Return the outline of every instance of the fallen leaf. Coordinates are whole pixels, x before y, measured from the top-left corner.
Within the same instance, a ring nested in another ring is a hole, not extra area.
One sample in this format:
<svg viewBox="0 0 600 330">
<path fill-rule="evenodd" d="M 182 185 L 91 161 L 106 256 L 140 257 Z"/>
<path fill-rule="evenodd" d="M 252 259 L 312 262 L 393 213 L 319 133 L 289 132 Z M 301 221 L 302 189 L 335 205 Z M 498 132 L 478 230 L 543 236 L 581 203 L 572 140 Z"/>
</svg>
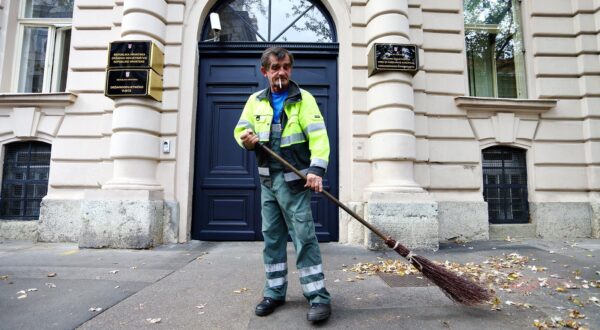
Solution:
<svg viewBox="0 0 600 330">
<path fill-rule="evenodd" d="M 0 278 L 0 280 L 8 280 L 9 276 L 8 278 L 8 275 L 1 275 Z"/>
<path fill-rule="evenodd" d="M 46 286 L 50 288 L 56 288 L 56 285 L 53 283 L 45 283 Z"/>
<path fill-rule="evenodd" d="M 570 328 L 573 329 L 580 329 L 580 323 L 574 320 L 568 320 L 564 322 L 564 327 Z"/>
<path fill-rule="evenodd" d="M 35 292 L 39 290 L 36 288 L 30 288 L 26 290 L 28 291 L 26 292 Z"/>
<path fill-rule="evenodd" d="M 501 309 L 501 307 L 500 307 L 502 303 L 500 299 L 496 296 L 492 301 L 492 305 L 491 310 L 500 311 Z"/>
<path fill-rule="evenodd" d="M 509 300 L 505 302 L 505 304 L 510 306 L 514 305 L 515 306 L 529 309 L 532 308 L 532 305 L 526 303 L 522 303 L 514 302 Z"/>
<path fill-rule="evenodd" d="M 201 305 L 197 305 L 196 308 L 201 309 L 202 309 L 207 305 L 205 304 L 199 304 Z"/>
<path fill-rule="evenodd" d="M 248 288 L 244 287 L 238 290 L 234 290 L 233 292 L 239 294 L 240 294 L 249 290 Z"/>
<path fill-rule="evenodd" d="M 99 312 L 103 310 L 101 307 L 92 307 L 88 309 L 90 310 L 88 311 L 93 312 Z"/>
<path fill-rule="evenodd" d="M 580 307 L 584 307 L 584 305 L 578 298 L 574 296 L 571 296 L 567 299 L 570 301 L 574 304 Z"/>
<path fill-rule="evenodd" d="M 119 272 L 119 270 L 118 270 L 113 270 L 108 273 L 115 274 Z"/>
<path fill-rule="evenodd" d="M 555 326 L 562 326 L 564 323 L 563 319 L 561 317 L 557 316 L 552 316 L 550 320 L 552 325 Z"/>
<path fill-rule="evenodd" d="M 514 281 L 518 279 L 521 275 L 518 273 L 512 272 L 508 274 L 507 277 L 509 281 Z"/>
<path fill-rule="evenodd" d="M 597 306 L 600 307 L 600 300 L 596 297 L 589 297 L 589 299 L 588 300 Z"/>
<path fill-rule="evenodd" d="M 27 298 L 27 294 L 23 294 L 21 295 L 20 295 L 16 298 L 18 299 L 22 299 Z"/>
<path fill-rule="evenodd" d="M 146 321 L 152 324 L 155 324 L 161 322 L 161 318 L 147 318 Z"/>
<path fill-rule="evenodd" d="M 585 315 L 580 313 L 579 311 L 575 310 L 571 310 L 569 314 L 569 317 L 576 319 L 584 319 L 585 317 Z"/>
<path fill-rule="evenodd" d="M 53 272 L 49 273 L 48 272 L 47 277 L 56 277 L 57 275 L 57 273 Z"/>
</svg>

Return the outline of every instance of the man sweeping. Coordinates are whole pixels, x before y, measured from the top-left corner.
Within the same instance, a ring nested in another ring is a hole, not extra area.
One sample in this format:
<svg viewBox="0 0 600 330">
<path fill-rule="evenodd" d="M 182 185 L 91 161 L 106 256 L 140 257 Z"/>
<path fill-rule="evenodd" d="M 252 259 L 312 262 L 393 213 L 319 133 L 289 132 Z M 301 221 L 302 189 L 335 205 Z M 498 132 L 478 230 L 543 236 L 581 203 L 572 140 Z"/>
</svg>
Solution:
<svg viewBox="0 0 600 330">
<path fill-rule="evenodd" d="M 261 186 L 262 228 L 264 239 L 263 259 L 266 275 L 263 299 L 256 307 L 255 312 L 257 316 L 266 316 L 285 303 L 288 273 L 286 248 L 288 233 L 291 237 L 295 248 L 297 259 L 296 263 L 304 296 L 311 304 L 306 318 L 310 321 L 324 321 L 331 315 L 330 296 L 325 287 L 321 256 L 310 206 L 311 191 L 323 192 L 323 177 L 327 167 L 330 148 L 324 121 L 314 97 L 290 80 L 294 59 L 292 54 L 284 48 L 274 47 L 264 51 L 261 58 L 261 72 L 268 79 L 269 87 L 250 96 L 234 131 L 235 140 L 246 150 L 254 150 L 257 142 L 266 145 L 306 175 L 306 183 L 296 174 L 286 169 L 278 162 L 256 147 L 256 155 Z"/>
</svg>

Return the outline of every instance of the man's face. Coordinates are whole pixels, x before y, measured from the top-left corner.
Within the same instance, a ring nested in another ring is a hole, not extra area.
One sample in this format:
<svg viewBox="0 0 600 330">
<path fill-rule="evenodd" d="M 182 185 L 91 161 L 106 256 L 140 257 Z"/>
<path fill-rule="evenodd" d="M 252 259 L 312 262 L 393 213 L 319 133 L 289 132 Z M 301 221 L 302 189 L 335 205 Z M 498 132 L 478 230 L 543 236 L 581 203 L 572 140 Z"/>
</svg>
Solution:
<svg viewBox="0 0 600 330">
<path fill-rule="evenodd" d="M 269 60 L 270 65 L 268 69 L 261 67 L 261 71 L 268 81 L 273 92 L 278 92 L 282 91 L 287 90 L 291 76 L 292 67 L 291 62 L 288 55 L 281 59 L 277 59 L 276 55 L 271 55 Z"/>
</svg>

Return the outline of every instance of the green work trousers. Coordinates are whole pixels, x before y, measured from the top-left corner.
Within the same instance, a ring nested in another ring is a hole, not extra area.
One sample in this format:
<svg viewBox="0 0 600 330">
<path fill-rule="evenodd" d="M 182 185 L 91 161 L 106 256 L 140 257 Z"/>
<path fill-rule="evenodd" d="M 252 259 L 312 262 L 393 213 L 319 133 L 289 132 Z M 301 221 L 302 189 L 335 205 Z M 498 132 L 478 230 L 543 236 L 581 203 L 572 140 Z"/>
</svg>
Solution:
<svg viewBox="0 0 600 330">
<path fill-rule="evenodd" d="M 271 165 L 270 172 L 272 183 L 271 189 L 263 184 L 261 188 L 262 220 L 262 231 L 264 238 L 264 247 L 263 254 L 266 276 L 264 292 L 264 297 L 270 297 L 277 300 L 285 300 L 287 288 L 287 254 L 286 250 L 288 233 L 291 237 L 296 251 L 296 262 L 303 294 L 310 303 L 330 304 L 330 296 L 325 287 L 325 280 L 322 268 L 322 261 L 310 205 L 311 195 L 310 189 L 297 193 L 292 193 L 284 180 L 283 170 Z M 277 152 L 279 148 L 279 141 L 277 133 L 271 134 L 271 147 Z"/>
</svg>

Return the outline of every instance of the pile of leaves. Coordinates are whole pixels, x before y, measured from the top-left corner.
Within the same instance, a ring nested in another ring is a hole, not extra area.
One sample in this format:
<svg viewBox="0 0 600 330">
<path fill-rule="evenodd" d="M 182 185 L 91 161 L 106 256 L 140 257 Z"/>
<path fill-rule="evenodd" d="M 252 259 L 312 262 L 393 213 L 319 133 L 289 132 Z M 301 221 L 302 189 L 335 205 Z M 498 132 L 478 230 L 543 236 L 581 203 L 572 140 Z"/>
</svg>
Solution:
<svg viewBox="0 0 600 330">
<path fill-rule="evenodd" d="M 600 307 L 600 303 L 596 297 L 591 297 L 585 302 L 576 294 L 570 294 L 571 290 L 579 289 L 600 288 L 600 281 L 596 280 L 589 281 L 582 278 L 580 270 L 573 270 L 572 275 L 573 279 L 564 279 L 556 274 L 547 274 L 548 268 L 529 264 L 537 260 L 515 253 L 491 257 L 481 263 L 470 262 L 463 264 L 447 261 L 442 263 L 436 262 L 448 269 L 485 285 L 494 292 L 501 291 L 508 293 L 520 293 L 526 296 L 537 290 L 544 288 L 551 290 L 551 294 L 558 293 L 567 293 L 567 299 L 574 308 L 569 309 L 563 308 L 568 314 L 565 319 L 555 315 L 548 320 L 535 320 L 532 325 L 539 329 L 543 329 L 564 327 L 582 330 L 589 329 L 580 321 L 586 317 L 575 308 L 583 308 L 588 302 Z M 358 263 L 350 267 L 344 267 L 344 271 L 349 271 L 369 276 L 381 273 L 395 274 L 399 276 L 415 275 L 420 277 L 420 272 L 410 264 L 402 260 L 396 260 L 379 258 L 377 262 L 373 263 L 365 262 Z M 504 305 L 513 306 L 520 308 L 533 308 L 531 304 L 505 300 Z M 497 295 L 490 303 L 492 310 L 501 311 L 503 303 Z M 357 274 L 356 278 L 363 279 Z"/>
</svg>

